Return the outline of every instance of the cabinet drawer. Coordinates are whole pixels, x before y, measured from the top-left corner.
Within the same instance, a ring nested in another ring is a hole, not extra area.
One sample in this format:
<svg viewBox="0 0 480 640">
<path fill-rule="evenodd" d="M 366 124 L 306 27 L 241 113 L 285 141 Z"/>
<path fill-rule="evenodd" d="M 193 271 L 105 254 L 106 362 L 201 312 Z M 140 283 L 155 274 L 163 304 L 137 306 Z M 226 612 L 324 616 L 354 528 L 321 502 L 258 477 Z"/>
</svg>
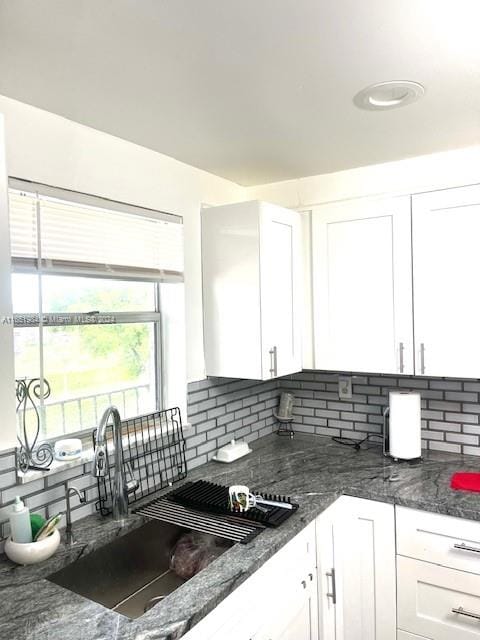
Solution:
<svg viewBox="0 0 480 640">
<path fill-rule="evenodd" d="M 402 631 L 403 630 L 398 630 L 397 633 L 397 640 L 434 640 L 431 638 L 426 638 L 425 636 L 421 636 Z"/>
<path fill-rule="evenodd" d="M 406 556 L 460 570 L 480 574 L 480 523 L 474 521 L 398 507 L 396 511 L 397 545 L 397 553 Z"/>
<path fill-rule="evenodd" d="M 398 626 L 402 630 L 436 640 L 470 640 L 480 638 L 480 577 L 474 574 L 459 571 L 404 557 L 398 557 L 397 571 Z"/>
</svg>

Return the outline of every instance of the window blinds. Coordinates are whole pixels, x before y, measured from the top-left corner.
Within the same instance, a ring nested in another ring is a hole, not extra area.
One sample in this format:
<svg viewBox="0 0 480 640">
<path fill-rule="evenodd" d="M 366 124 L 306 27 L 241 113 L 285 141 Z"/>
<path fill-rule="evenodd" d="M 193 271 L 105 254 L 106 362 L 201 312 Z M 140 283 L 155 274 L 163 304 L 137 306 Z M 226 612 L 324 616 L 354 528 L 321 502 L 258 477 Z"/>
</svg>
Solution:
<svg viewBox="0 0 480 640">
<path fill-rule="evenodd" d="M 87 275 L 161 281 L 183 281 L 183 228 L 180 217 L 131 208 L 142 213 L 129 213 L 127 205 L 111 206 L 95 206 L 81 202 L 78 193 L 76 200 L 58 198 L 36 192 L 26 191 L 10 188 L 9 195 L 10 230 L 13 270 L 20 271 L 39 269 L 49 273 Z"/>
</svg>

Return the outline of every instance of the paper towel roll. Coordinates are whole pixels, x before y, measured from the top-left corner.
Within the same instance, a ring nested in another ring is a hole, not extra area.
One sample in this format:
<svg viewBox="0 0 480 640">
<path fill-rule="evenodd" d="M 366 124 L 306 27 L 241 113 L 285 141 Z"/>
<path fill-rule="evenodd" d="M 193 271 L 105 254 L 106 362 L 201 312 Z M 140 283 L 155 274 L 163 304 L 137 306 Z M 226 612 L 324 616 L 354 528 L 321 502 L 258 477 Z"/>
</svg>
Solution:
<svg viewBox="0 0 480 640">
<path fill-rule="evenodd" d="M 417 458 L 421 456 L 421 396 L 419 392 L 405 391 L 391 391 L 389 394 L 389 453 L 391 457 L 406 460 Z"/>
</svg>

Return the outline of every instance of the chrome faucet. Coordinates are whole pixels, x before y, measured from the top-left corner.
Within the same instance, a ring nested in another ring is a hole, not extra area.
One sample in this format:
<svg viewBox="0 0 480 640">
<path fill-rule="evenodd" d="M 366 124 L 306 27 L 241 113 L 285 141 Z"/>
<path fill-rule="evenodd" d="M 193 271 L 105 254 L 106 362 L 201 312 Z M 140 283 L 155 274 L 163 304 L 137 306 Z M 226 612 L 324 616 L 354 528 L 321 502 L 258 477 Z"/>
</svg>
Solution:
<svg viewBox="0 0 480 640">
<path fill-rule="evenodd" d="M 114 470 L 114 479 L 112 491 L 112 510 L 114 520 L 124 526 L 128 513 L 128 494 L 134 491 L 138 488 L 138 482 L 132 479 L 127 485 L 126 476 L 124 466 L 121 419 L 118 409 L 114 406 L 110 406 L 105 411 L 101 419 L 97 432 L 96 442 L 92 473 L 94 477 L 105 477 L 108 473 L 106 429 L 111 416 L 113 420 L 114 458 L 115 469 Z"/>
<path fill-rule="evenodd" d="M 73 533 L 71 514 L 71 508 L 70 497 L 73 495 L 77 495 L 81 504 L 86 504 L 86 497 L 85 492 L 81 492 L 75 487 L 69 487 L 67 482 L 65 483 L 66 495 L 66 528 L 65 532 L 66 536 L 66 543 L 71 546 L 75 544 L 75 541 Z"/>
</svg>

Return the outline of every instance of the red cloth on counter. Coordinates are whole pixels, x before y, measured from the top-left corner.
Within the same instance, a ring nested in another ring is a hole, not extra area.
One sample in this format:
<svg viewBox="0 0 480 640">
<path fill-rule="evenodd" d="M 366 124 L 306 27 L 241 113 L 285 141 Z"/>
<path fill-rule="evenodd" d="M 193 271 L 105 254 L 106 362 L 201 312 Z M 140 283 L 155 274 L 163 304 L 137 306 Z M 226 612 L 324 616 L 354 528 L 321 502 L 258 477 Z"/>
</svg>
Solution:
<svg viewBox="0 0 480 640">
<path fill-rule="evenodd" d="M 480 473 L 466 472 L 458 472 L 452 475 L 450 485 L 452 489 L 462 490 L 467 491 L 480 492 Z"/>
</svg>

